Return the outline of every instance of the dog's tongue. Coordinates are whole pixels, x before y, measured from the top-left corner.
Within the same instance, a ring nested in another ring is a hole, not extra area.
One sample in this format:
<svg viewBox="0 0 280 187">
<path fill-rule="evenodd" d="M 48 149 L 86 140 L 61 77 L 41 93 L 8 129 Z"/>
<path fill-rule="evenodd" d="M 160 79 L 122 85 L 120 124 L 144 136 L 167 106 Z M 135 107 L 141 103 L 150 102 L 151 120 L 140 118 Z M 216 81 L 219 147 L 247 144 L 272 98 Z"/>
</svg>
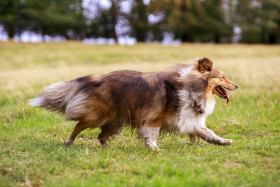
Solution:
<svg viewBox="0 0 280 187">
<path fill-rule="evenodd" d="M 229 103 L 230 99 L 229 100 L 229 95 L 226 91 L 225 93 L 227 98 L 227 105 Z"/>
<path fill-rule="evenodd" d="M 227 100 L 227 105 L 229 103 L 230 99 L 229 98 L 229 94 L 222 88 L 219 89 L 223 92 L 224 96 L 226 96 Z"/>
</svg>

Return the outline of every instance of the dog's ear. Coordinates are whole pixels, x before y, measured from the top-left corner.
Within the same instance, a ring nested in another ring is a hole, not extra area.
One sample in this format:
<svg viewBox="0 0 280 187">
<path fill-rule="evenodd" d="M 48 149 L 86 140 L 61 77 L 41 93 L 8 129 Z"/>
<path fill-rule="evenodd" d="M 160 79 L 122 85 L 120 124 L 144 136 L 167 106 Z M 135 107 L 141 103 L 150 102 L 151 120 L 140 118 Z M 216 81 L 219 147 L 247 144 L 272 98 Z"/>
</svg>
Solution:
<svg viewBox="0 0 280 187">
<path fill-rule="evenodd" d="M 205 57 L 203 58 L 201 58 L 197 60 L 198 64 L 198 70 L 200 73 L 204 73 L 205 71 L 209 71 L 209 72 L 211 71 L 213 66 L 213 62 L 209 59 Z"/>
</svg>

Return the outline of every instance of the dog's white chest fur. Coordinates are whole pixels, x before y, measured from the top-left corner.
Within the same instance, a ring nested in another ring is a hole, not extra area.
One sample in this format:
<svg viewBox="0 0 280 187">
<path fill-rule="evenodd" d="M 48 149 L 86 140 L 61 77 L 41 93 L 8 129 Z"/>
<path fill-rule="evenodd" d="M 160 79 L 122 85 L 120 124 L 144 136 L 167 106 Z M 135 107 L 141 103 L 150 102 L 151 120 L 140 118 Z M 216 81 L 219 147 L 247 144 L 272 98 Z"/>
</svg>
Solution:
<svg viewBox="0 0 280 187">
<path fill-rule="evenodd" d="M 192 100 L 190 96 L 188 91 L 182 89 L 179 93 L 180 103 L 181 107 L 178 112 L 177 115 L 177 120 L 178 120 L 176 124 L 178 129 L 180 133 L 184 133 L 191 134 L 198 128 L 202 128 L 206 127 L 205 124 L 206 117 L 212 113 L 214 109 L 215 105 L 215 101 L 213 98 L 213 102 L 207 103 L 204 107 L 204 112 L 200 113 L 195 110 L 193 106 Z"/>
<path fill-rule="evenodd" d="M 214 99 L 209 102 L 205 103 L 204 104 L 204 100 L 199 103 L 202 108 L 203 106 L 203 113 L 200 113 L 194 109 L 194 102 L 192 97 L 189 91 L 185 89 L 181 89 L 178 94 L 179 98 L 180 106 L 179 110 L 174 119 L 173 124 L 177 130 L 181 133 L 184 133 L 191 134 L 195 132 L 197 128 L 202 128 L 206 127 L 205 125 L 206 117 L 212 113 L 214 109 L 215 105 L 215 101 Z M 191 65 L 190 67 L 182 69 L 179 73 L 180 73 L 181 77 L 187 77 L 189 73 L 193 67 Z"/>
</svg>

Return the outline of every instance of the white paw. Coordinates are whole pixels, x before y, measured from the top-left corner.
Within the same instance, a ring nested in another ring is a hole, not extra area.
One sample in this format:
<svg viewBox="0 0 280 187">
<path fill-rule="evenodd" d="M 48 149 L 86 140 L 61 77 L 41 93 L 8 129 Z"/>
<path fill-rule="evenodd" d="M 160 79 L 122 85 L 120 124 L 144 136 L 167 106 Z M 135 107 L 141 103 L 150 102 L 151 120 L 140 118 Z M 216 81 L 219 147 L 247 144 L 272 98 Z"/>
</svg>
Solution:
<svg viewBox="0 0 280 187">
<path fill-rule="evenodd" d="M 155 151 L 160 151 L 160 149 L 156 146 L 152 146 L 154 147 L 150 147 Z"/>
<path fill-rule="evenodd" d="M 160 150 L 156 144 L 156 142 L 154 141 L 148 144 L 146 144 L 148 147 L 156 151 L 160 151 Z"/>
<path fill-rule="evenodd" d="M 64 144 L 68 146 L 72 145 L 73 144 L 73 140 L 72 142 L 70 138 L 66 139 L 68 140 L 65 140 Z"/>
<path fill-rule="evenodd" d="M 233 141 L 229 139 L 223 139 L 222 141 L 221 139 L 221 144 L 225 145 L 229 145 L 232 144 Z"/>
</svg>

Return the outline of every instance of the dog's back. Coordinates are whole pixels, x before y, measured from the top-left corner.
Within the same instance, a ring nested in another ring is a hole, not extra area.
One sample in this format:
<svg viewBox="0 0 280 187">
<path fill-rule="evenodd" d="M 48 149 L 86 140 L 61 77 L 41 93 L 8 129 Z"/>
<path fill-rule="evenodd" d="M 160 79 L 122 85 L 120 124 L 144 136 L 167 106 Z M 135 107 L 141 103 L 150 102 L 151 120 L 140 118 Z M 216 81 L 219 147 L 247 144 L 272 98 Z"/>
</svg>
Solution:
<svg viewBox="0 0 280 187">
<path fill-rule="evenodd" d="M 165 113 L 175 113 L 177 108 L 176 89 L 174 86 L 178 75 L 177 71 L 172 71 L 149 73 L 144 73 L 136 71 L 126 70 L 112 72 L 101 76 L 90 75 L 78 78 L 74 80 L 64 82 L 56 83 L 47 87 L 41 95 L 37 98 L 30 100 L 30 104 L 34 106 L 38 106 L 63 113 L 67 119 L 81 121 L 89 127 L 101 127 L 104 125 L 111 129 L 120 128 L 125 124 L 131 125 L 133 127 L 141 127 L 148 121 L 163 121 L 166 116 Z"/>
</svg>

